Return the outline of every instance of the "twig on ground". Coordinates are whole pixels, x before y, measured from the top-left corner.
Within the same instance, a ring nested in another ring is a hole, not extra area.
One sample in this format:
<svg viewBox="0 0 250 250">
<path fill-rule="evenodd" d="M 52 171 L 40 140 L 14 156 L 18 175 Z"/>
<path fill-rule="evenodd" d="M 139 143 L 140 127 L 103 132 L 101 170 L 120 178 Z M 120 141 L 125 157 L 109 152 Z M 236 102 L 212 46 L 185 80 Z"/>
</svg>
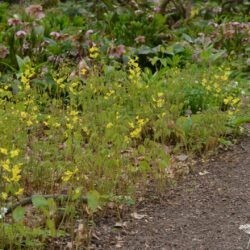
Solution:
<svg viewBox="0 0 250 250">
<path fill-rule="evenodd" d="M 41 196 L 46 199 L 52 198 L 53 199 L 57 201 L 64 201 L 70 198 L 68 195 L 58 194 L 50 194 L 48 195 L 33 195 L 29 197 L 25 198 L 18 202 L 14 204 L 7 207 L 7 211 L 6 211 L 5 215 L 7 215 L 13 212 L 14 209 L 19 206 L 26 206 L 32 204 L 32 199 L 37 196 Z M 87 203 L 87 198 L 85 197 L 81 197 L 77 200 L 84 203 Z"/>
</svg>

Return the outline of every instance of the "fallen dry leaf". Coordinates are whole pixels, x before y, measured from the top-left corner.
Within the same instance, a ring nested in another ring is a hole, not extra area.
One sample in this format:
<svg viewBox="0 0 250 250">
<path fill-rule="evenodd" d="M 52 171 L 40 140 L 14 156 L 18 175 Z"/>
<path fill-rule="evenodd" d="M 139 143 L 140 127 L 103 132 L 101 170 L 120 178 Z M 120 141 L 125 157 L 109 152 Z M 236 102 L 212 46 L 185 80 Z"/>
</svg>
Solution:
<svg viewBox="0 0 250 250">
<path fill-rule="evenodd" d="M 131 217 L 135 219 L 138 219 L 139 220 L 144 218 L 145 217 L 147 216 L 144 214 L 139 214 L 136 212 L 135 212 L 131 214 Z"/>
<path fill-rule="evenodd" d="M 245 233 L 250 234 L 250 224 L 244 224 L 246 225 L 241 225 L 240 224 L 239 229 L 244 231 Z"/>
<path fill-rule="evenodd" d="M 202 176 L 209 174 L 209 172 L 205 170 L 206 171 L 200 172 L 199 171 L 199 175 Z"/>
<path fill-rule="evenodd" d="M 182 154 L 181 155 L 177 155 L 175 158 L 179 161 L 183 162 L 187 160 L 188 159 L 188 155 Z"/>
</svg>

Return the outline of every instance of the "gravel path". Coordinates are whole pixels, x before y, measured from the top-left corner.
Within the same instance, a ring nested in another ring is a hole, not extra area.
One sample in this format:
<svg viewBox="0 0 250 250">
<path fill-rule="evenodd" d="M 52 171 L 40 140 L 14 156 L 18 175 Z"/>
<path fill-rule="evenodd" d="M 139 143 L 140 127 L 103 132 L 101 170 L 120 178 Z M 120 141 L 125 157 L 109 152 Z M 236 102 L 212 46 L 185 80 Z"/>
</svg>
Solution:
<svg viewBox="0 0 250 250">
<path fill-rule="evenodd" d="M 194 172 L 189 175 L 175 188 L 169 190 L 160 198 L 150 198 L 138 205 L 135 209 L 137 219 L 131 217 L 130 213 L 125 214 L 122 218 L 122 223 L 115 227 L 115 217 L 109 217 L 99 222 L 92 241 L 92 249 L 159 249 L 163 250 L 174 249 L 181 249 L 186 250 L 191 249 L 226 250 L 247 249 L 247 245 L 250 235 L 238 229 L 241 224 L 250 224 L 250 135 L 246 135 L 240 144 L 236 145 L 233 149 L 217 156 L 215 160 L 203 165 L 197 166 Z M 154 192 L 148 196 L 155 197 Z"/>
</svg>

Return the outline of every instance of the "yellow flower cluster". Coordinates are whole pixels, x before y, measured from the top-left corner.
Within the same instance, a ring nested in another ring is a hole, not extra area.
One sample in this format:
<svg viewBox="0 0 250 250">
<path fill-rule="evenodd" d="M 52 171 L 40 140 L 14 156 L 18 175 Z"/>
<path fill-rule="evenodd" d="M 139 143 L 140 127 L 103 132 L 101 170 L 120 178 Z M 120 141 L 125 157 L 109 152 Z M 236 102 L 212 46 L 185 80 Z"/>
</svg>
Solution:
<svg viewBox="0 0 250 250">
<path fill-rule="evenodd" d="M 65 80 L 65 77 L 61 77 L 57 78 L 58 77 L 53 77 L 53 79 L 57 85 L 60 89 L 65 89 L 65 82 L 64 84 Z"/>
<path fill-rule="evenodd" d="M 141 72 L 141 68 L 140 68 L 138 63 L 138 59 L 137 57 L 134 59 L 130 58 L 128 64 L 129 69 L 128 72 L 129 70 L 129 75 L 128 77 L 131 82 L 138 86 L 140 86 Z"/>
<path fill-rule="evenodd" d="M 240 101 L 240 98 L 231 96 L 227 96 L 229 97 L 224 98 L 223 103 L 224 101 L 224 104 L 233 106 L 237 105 Z"/>
<path fill-rule="evenodd" d="M 29 91 L 30 89 L 30 79 L 34 76 L 35 72 L 34 68 L 33 68 L 28 64 L 27 64 L 24 71 L 21 73 L 21 77 L 20 80 L 23 85 L 23 87 L 25 91 Z"/>
<path fill-rule="evenodd" d="M 96 59 L 99 55 L 100 53 L 99 48 L 98 48 L 95 46 L 94 46 L 90 48 L 89 51 L 89 55 L 91 59 Z"/>
<path fill-rule="evenodd" d="M 6 99 L 2 98 L 1 97 L 10 97 L 12 96 L 12 92 L 10 90 L 10 85 L 6 84 L 5 86 L 0 86 L 0 100 L 0 105 L 4 104 L 5 100 Z"/>
<path fill-rule="evenodd" d="M 108 98 L 115 94 L 115 91 L 114 90 L 110 90 L 105 94 L 104 98 L 105 100 L 110 99 Z"/>
<path fill-rule="evenodd" d="M 75 124 L 76 125 L 78 123 L 79 119 L 79 112 L 74 110 L 71 110 L 68 114 L 66 118 L 67 123 L 66 124 L 67 129 L 72 130 L 73 130 Z"/>
<path fill-rule="evenodd" d="M 164 107 L 163 106 L 165 102 L 164 95 L 164 93 L 160 92 L 158 93 L 156 98 L 152 96 L 152 99 L 155 103 L 158 108 Z"/>
<path fill-rule="evenodd" d="M 72 82 L 69 86 L 69 89 L 70 93 L 74 94 L 72 95 L 77 95 L 77 91 L 79 87 L 79 82 L 77 81 Z"/>
<path fill-rule="evenodd" d="M 1 196 L 0 194 L 0 199 L 5 200 L 7 199 L 9 195 L 21 195 L 23 192 L 23 188 L 19 187 L 19 182 L 21 178 L 22 163 L 14 164 L 10 161 L 18 156 L 20 151 L 17 149 L 11 150 L 9 151 L 8 149 L 1 147 L 0 150 L 0 154 L 4 159 L 0 161 L 0 168 L 2 173 L 1 178 L 1 182 L 6 185 L 0 185 Z M 12 188 L 9 187 L 11 186 Z M 5 186 L 5 191 L 4 189 Z"/>
<path fill-rule="evenodd" d="M 232 95 L 225 97 L 223 101 L 223 103 L 229 107 L 231 107 L 228 110 L 228 115 L 230 116 L 234 115 L 238 110 L 239 112 L 239 107 L 241 102 L 240 98 L 236 97 Z"/>
<path fill-rule="evenodd" d="M 75 174 L 76 176 L 77 171 L 78 173 L 78 168 L 75 168 L 77 169 L 70 171 L 72 170 L 66 170 L 62 177 L 62 181 L 65 182 L 69 182 L 72 178 Z"/>
<path fill-rule="evenodd" d="M 219 68 L 218 70 L 218 74 L 212 76 L 211 79 L 207 79 L 207 77 L 205 74 L 201 82 L 202 86 L 209 92 L 213 94 L 214 96 L 218 96 L 222 91 L 223 86 L 227 85 L 228 83 L 228 78 L 230 73 L 229 69 L 225 69 Z"/>
<path fill-rule="evenodd" d="M 130 137 L 135 139 L 136 138 L 140 138 L 143 126 L 148 122 L 148 121 L 147 117 L 146 119 L 139 118 L 139 116 L 136 117 L 136 121 L 135 123 L 133 122 L 129 122 L 129 126 L 133 129 L 132 130 L 130 133 Z"/>
<path fill-rule="evenodd" d="M 60 125 L 57 121 L 53 119 L 54 118 L 50 116 L 52 115 L 47 115 L 45 120 L 43 122 L 44 125 L 48 127 L 57 128 L 61 127 L 60 126 Z"/>
<path fill-rule="evenodd" d="M 113 123 L 109 122 L 106 126 L 106 128 L 112 128 L 113 127 Z"/>
<path fill-rule="evenodd" d="M 209 94 L 220 98 L 221 102 L 231 108 L 230 112 L 231 114 L 233 109 L 235 111 L 237 107 L 240 103 L 240 98 L 236 97 L 233 93 L 228 93 L 229 83 L 229 77 L 230 71 L 227 69 L 223 69 L 219 68 L 218 70 L 218 74 L 215 75 L 211 77 L 208 81 L 205 75 L 201 82 L 201 83 L 204 88 L 209 92 Z"/>
<path fill-rule="evenodd" d="M 84 76 L 85 76 L 88 70 L 87 69 L 83 67 L 80 72 L 81 72 L 81 75 Z"/>
<path fill-rule="evenodd" d="M 37 112 L 36 114 L 37 109 L 36 108 L 38 107 L 34 106 L 33 108 L 33 112 L 29 113 L 25 111 L 19 111 L 19 116 L 23 122 L 25 122 L 28 127 L 32 127 L 31 126 L 38 123 L 37 116 Z"/>
<path fill-rule="evenodd" d="M 214 96 L 218 96 L 219 92 L 220 94 L 222 90 L 222 85 L 224 84 L 220 84 L 216 81 L 217 82 L 209 81 L 208 82 L 207 78 L 203 78 L 201 83 L 202 85 L 208 92 L 213 93 Z"/>
</svg>

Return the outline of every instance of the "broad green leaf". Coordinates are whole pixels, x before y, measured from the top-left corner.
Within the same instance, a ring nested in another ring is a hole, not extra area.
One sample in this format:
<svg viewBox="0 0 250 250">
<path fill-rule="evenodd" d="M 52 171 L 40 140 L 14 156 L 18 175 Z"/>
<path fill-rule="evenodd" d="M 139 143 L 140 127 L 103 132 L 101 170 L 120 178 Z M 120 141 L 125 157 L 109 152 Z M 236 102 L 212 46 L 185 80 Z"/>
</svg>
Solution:
<svg viewBox="0 0 250 250">
<path fill-rule="evenodd" d="M 42 196 L 33 196 L 32 198 L 32 202 L 35 207 L 37 208 L 44 207 L 48 205 L 48 201 Z"/>
<path fill-rule="evenodd" d="M 28 63 L 30 63 L 30 59 L 27 55 L 25 58 L 21 58 L 20 56 L 16 55 L 17 62 L 20 70 L 23 70 L 25 65 Z"/>
<path fill-rule="evenodd" d="M 158 57 L 154 57 L 150 59 L 151 64 L 154 66 L 157 62 L 159 59 Z"/>
<path fill-rule="evenodd" d="M 183 33 L 182 36 L 182 38 L 189 42 L 189 43 L 193 43 L 193 39 L 188 35 L 185 33 Z"/>
<path fill-rule="evenodd" d="M 23 220 L 24 219 L 25 209 L 23 207 L 19 206 L 20 207 L 15 208 L 14 212 L 13 210 L 12 216 L 15 222 L 19 222 Z"/>
<path fill-rule="evenodd" d="M 93 190 L 87 193 L 87 199 L 88 207 L 94 212 L 95 212 L 100 203 L 100 194 L 95 190 Z"/>
</svg>

